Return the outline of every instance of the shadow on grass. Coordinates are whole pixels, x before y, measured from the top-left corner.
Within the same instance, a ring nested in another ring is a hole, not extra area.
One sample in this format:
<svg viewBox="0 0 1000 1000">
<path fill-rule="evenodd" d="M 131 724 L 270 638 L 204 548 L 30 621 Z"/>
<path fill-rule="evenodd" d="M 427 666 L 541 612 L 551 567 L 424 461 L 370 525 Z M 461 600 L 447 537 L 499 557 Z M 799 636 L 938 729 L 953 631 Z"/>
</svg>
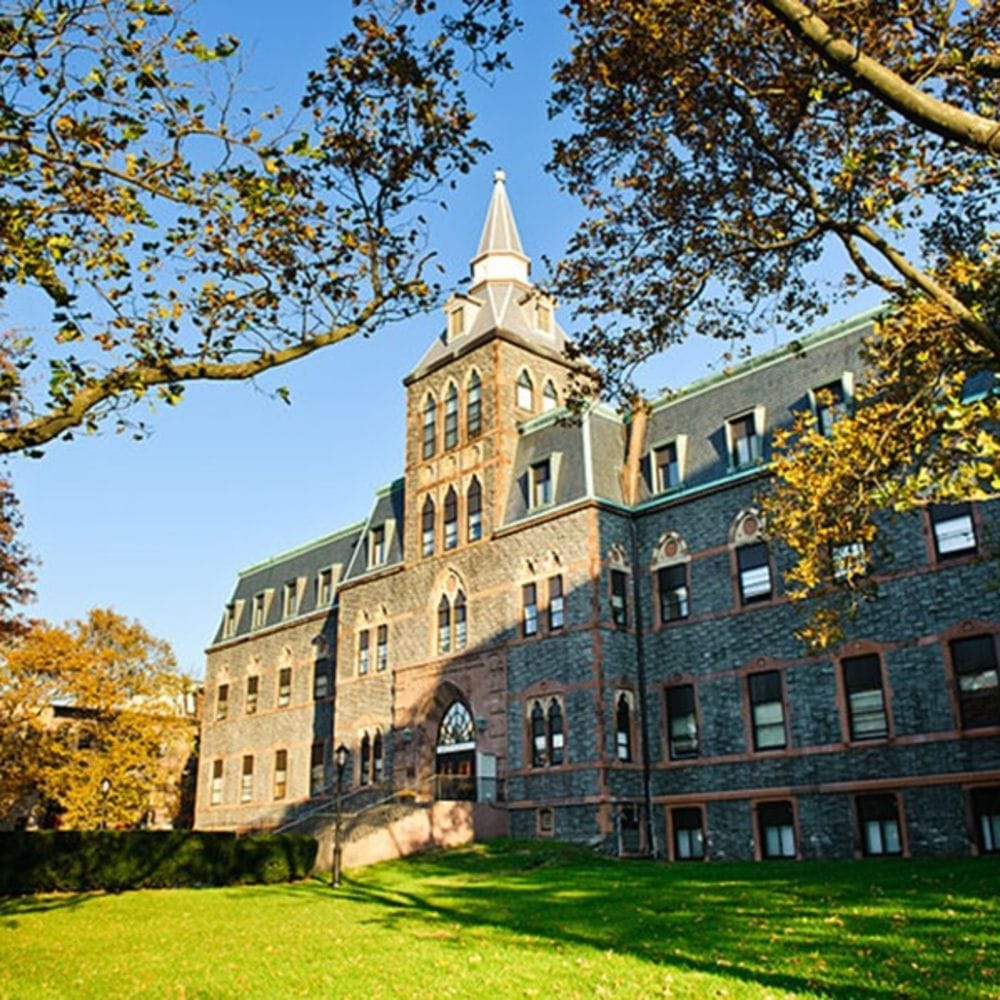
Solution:
<svg viewBox="0 0 1000 1000">
<path fill-rule="evenodd" d="M 30 914 L 48 913 L 58 910 L 75 909 L 90 900 L 106 894 L 101 892 L 84 892 L 80 893 L 63 893 L 47 895 L 15 897 L 0 897 L 0 926 L 12 929 L 18 926 L 18 917 Z"/>
<path fill-rule="evenodd" d="M 528 846 L 501 841 L 487 847 L 424 856 L 354 874 L 339 891 L 342 899 L 376 907 L 378 916 L 359 915 L 359 920 L 402 932 L 426 920 L 450 922 L 463 928 L 490 928 L 541 939 L 545 943 L 614 951 L 670 968 L 721 975 L 780 991 L 810 991 L 837 998 L 950 995 L 964 983 L 972 996 L 1000 985 L 1000 972 L 980 967 L 994 947 L 1000 867 L 988 861 L 912 861 L 683 865 L 609 861 L 563 845 Z"/>
</svg>

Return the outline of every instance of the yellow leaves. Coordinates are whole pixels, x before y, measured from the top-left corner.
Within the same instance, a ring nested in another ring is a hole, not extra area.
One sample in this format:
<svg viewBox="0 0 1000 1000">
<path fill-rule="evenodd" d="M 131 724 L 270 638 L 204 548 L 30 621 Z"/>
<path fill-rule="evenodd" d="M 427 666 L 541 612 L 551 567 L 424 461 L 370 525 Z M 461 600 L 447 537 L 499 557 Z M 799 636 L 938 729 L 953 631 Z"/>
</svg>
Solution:
<svg viewBox="0 0 1000 1000">
<path fill-rule="evenodd" d="M 279 173 L 279 167 L 277 161 L 272 158 L 264 160 L 264 168 L 268 173 L 273 175 Z"/>
</svg>

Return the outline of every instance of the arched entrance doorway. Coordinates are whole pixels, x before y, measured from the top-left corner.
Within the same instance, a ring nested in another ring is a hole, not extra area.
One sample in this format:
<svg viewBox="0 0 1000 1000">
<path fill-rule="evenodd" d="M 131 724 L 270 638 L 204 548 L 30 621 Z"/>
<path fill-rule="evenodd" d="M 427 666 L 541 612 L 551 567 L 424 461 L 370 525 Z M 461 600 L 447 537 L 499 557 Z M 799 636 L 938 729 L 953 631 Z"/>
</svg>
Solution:
<svg viewBox="0 0 1000 1000">
<path fill-rule="evenodd" d="M 445 712 L 439 727 L 436 750 L 436 798 L 447 800 L 476 800 L 476 767 L 475 725 L 471 714 L 463 702 L 455 699 Z"/>
</svg>

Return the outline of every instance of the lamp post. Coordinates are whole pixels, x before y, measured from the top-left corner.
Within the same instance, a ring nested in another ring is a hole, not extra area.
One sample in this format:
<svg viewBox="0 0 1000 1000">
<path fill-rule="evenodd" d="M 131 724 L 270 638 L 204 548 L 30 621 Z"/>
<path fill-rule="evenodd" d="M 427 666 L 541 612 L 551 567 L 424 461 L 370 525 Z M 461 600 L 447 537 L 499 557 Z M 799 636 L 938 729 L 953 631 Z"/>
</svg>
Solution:
<svg viewBox="0 0 1000 1000">
<path fill-rule="evenodd" d="M 100 809 L 100 830 L 106 830 L 106 806 L 108 797 L 111 787 L 111 782 L 109 778 L 105 776 L 100 783 L 101 802 Z"/>
<path fill-rule="evenodd" d="M 341 842 L 342 814 L 342 794 L 343 774 L 349 758 L 349 749 L 343 744 L 339 744 L 336 749 L 334 755 L 337 772 L 336 791 L 336 807 L 333 852 L 333 860 L 332 887 L 339 887 L 341 882 L 341 859 L 342 855 Z"/>
</svg>

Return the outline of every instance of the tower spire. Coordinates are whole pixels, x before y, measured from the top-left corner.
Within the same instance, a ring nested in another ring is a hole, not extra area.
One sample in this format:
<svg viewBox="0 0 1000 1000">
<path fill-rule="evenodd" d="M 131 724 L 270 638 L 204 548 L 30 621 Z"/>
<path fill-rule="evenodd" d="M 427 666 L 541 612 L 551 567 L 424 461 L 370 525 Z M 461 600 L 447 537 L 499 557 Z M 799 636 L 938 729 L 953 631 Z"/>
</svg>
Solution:
<svg viewBox="0 0 1000 1000">
<path fill-rule="evenodd" d="M 496 169 L 493 176 L 494 186 L 476 255 L 471 262 L 473 286 L 490 279 L 515 280 L 528 283 L 530 271 L 530 260 L 524 253 L 505 188 L 506 175 L 502 169 Z"/>
</svg>

